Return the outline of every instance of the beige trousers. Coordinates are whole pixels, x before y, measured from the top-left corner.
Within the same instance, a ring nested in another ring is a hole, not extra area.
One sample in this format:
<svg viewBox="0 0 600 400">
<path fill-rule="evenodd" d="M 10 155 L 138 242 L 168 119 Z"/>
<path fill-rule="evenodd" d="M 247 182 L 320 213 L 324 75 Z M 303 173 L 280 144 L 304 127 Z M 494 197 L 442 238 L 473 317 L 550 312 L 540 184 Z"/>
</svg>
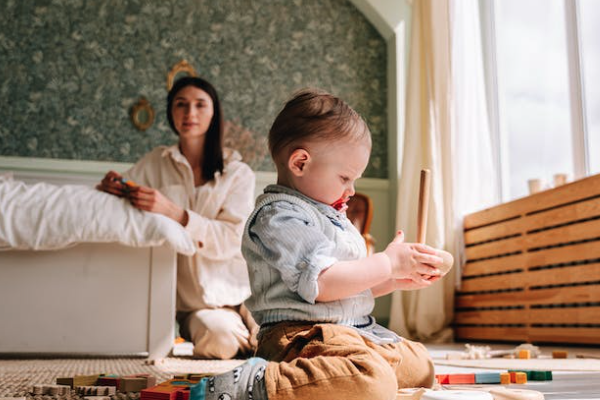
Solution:
<svg viewBox="0 0 600 400">
<path fill-rule="evenodd" d="M 247 309 L 242 304 L 241 306 L 199 310 L 187 313 L 177 312 L 177 319 L 180 326 L 180 333 L 183 338 L 190 341 L 194 344 L 194 357 L 209 359 L 231 359 L 237 356 L 243 357 L 252 354 L 256 346 L 256 335 L 258 327 Z"/>
<path fill-rule="evenodd" d="M 395 400 L 397 388 L 414 387 L 431 387 L 434 379 L 433 363 L 426 349 L 422 344 L 406 340 L 396 344 L 376 345 L 361 336 L 352 328 L 331 324 L 280 323 L 267 330 L 260 338 L 256 355 L 270 361 L 265 372 L 265 379 L 269 400 L 321 399 L 326 400 Z"/>
</svg>

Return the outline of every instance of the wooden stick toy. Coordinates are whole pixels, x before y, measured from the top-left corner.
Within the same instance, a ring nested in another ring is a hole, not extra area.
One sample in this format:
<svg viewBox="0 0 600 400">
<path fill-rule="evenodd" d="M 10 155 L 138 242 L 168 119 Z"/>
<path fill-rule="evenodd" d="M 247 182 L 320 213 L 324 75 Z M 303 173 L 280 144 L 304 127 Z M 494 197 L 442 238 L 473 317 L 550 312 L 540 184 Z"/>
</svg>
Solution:
<svg viewBox="0 0 600 400">
<path fill-rule="evenodd" d="M 429 169 L 421 169 L 418 207 L 417 224 L 417 243 L 425 244 L 426 238 L 427 225 L 430 190 L 431 173 Z M 450 253 L 443 250 L 438 250 L 438 255 L 443 259 L 443 264 L 439 268 L 443 276 L 452 268 L 454 261 L 453 257 Z"/>
</svg>

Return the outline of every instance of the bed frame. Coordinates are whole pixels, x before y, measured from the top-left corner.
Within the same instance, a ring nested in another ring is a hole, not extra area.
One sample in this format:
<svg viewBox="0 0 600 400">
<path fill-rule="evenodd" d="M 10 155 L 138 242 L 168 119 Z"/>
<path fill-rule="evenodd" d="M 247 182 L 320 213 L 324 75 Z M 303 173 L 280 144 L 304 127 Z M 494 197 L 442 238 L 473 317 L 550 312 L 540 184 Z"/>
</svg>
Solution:
<svg viewBox="0 0 600 400">
<path fill-rule="evenodd" d="M 137 248 L 114 244 L 87 243 L 56 251 L 0 251 L 0 354 L 4 356 L 48 355 L 59 356 L 90 356 L 139 355 L 153 359 L 166 357 L 171 349 L 174 338 L 175 310 L 176 253 L 168 247 Z"/>
<path fill-rule="evenodd" d="M 467 262 L 462 272 L 462 283 L 455 300 L 455 337 L 461 340 L 479 340 L 554 343 L 600 344 L 600 174 L 468 215 L 464 222 L 464 236 Z"/>
</svg>

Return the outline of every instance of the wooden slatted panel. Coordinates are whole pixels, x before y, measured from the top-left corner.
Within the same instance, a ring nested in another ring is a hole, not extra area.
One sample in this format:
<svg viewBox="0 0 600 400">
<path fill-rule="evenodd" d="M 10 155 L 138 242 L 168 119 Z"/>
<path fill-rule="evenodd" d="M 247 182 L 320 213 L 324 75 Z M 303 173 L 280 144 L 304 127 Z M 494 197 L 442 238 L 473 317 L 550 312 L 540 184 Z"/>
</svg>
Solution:
<svg viewBox="0 0 600 400">
<path fill-rule="evenodd" d="M 589 324 L 594 321 L 597 323 L 600 321 L 600 306 L 595 307 L 575 307 L 553 308 L 531 309 L 525 314 L 530 324 L 565 324 L 570 325 L 574 324 L 581 325 Z"/>
<path fill-rule="evenodd" d="M 584 286 L 576 286 L 515 292 L 468 295 L 457 295 L 455 304 L 457 308 L 507 307 L 521 306 L 526 305 L 543 305 L 600 302 L 600 291 L 598 285 L 588 285 Z"/>
<path fill-rule="evenodd" d="M 544 343 L 555 343 L 600 344 L 600 329 L 594 328 L 533 328 L 511 327 L 456 327 L 455 332 L 457 338 L 468 340 L 505 341 L 523 342 Z"/>
<path fill-rule="evenodd" d="M 496 325 L 503 324 L 526 324 L 528 321 L 528 315 L 525 310 L 511 309 L 505 310 L 484 310 L 472 311 L 456 312 L 455 319 L 455 323 L 460 324 L 472 324 L 470 325 L 481 324 L 483 320 L 488 324 Z"/>
<path fill-rule="evenodd" d="M 589 264 L 562 268 L 557 268 L 533 271 L 527 273 L 529 283 L 527 284 L 532 287 L 565 284 L 575 284 L 585 282 L 600 282 L 600 263 Z"/>
<path fill-rule="evenodd" d="M 465 255 L 469 261 L 492 257 L 496 257 L 500 255 L 506 255 L 517 252 L 521 253 L 523 248 L 526 246 L 525 243 L 526 237 L 520 236 L 517 237 L 509 238 L 493 242 L 486 243 L 479 245 L 465 248 Z"/>
<path fill-rule="evenodd" d="M 465 280 L 462 281 L 461 286 L 460 293 L 469 292 L 496 291 L 500 290 L 522 288 L 528 283 L 528 274 L 520 272 L 522 273 L 518 273 L 483 277 Z"/>
<path fill-rule="evenodd" d="M 473 262 L 467 262 L 463 270 L 463 276 L 465 277 L 485 275 L 502 272 L 523 270 L 527 266 L 525 255 L 514 255 L 511 256 L 483 261 Z"/>
<path fill-rule="evenodd" d="M 528 341 L 533 342 L 573 343 L 588 344 L 600 344 L 600 328 L 529 328 Z"/>
<path fill-rule="evenodd" d="M 455 328 L 455 336 L 460 339 L 479 340 L 490 340 L 499 341 L 497 340 L 507 341 L 524 342 L 528 341 L 528 328 L 520 327 L 464 327 L 460 326 Z"/>
<path fill-rule="evenodd" d="M 600 258 L 600 242 L 590 242 L 576 245 L 553 248 L 529 253 L 525 257 L 525 263 L 527 267 L 535 267 L 552 265 L 580 261 L 597 259 Z"/>
<path fill-rule="evenodd" d="M 463 280 L 461 288 L 456 294 L 455 328 L 457 339 L 535 341 L 597 344 L 600 327 L 600 174 L 587 179 L 472 214 L 465 218 L 466 263 L 463 269 Z"/>
<path fill-rule="evenodd" d="M 538 193 L 494 207 L 489 208 L 469 215 L 465 217 L 464 222 L 465 229 L 470 229 L 524 215 L 534 210 L 543 210 L 597 196 L 600 196 L 600 176 L 596 175 L 581 180 L 570 183 L 554 189 Z"/>
<path fill-rule="evenodd" d="M 593 198 L 588 200 L 576 203 L 530 215 L 525 214 L 514 217 L 512 220 L 493 224 L 478 228 L 474 228 L 465 231 L 465 242 L 467 245 L 484 242 L 505 237 L 518 235 L 536 230 L 544 227 L 560 225 L 575 221 L 593 218 L 600 216 L 600 198 Z M 539 208 L 532 208 L 528 213 L 534 212 Z M 465 222 L 465 230 L 467 226 Z"/>
<path fill-rule="evenodd" d="M 600 321 L 600 306 L 597 307 L 574 307 L 554 308 L 524 309 L 488 310 L 466 311 L 457 312 L 455 318 L 456 323 L 461 324 L 482 325 L 482 321 L 489 325 L 512 324 L 527 324 L 580 325 L 588 324 L 592 321 Z"/>
</svg>

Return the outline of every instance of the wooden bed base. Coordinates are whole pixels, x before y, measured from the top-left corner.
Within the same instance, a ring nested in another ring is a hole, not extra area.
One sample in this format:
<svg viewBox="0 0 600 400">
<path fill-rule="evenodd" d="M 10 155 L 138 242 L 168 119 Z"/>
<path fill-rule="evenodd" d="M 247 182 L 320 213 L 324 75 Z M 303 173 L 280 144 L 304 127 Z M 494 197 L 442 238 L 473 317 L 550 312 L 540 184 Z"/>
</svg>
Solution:
<svg viewBox="0 0 600 400">
<path fill-rule="evenodd" d="M 455 336 L 461 340 L 479 340 L 554 343 L 600 344 L 600 174 L 468 215 L 464 222 L 464 235 L 467 261 L 462 272 L 462 284 L 455 301 Z"/>
</svg>

